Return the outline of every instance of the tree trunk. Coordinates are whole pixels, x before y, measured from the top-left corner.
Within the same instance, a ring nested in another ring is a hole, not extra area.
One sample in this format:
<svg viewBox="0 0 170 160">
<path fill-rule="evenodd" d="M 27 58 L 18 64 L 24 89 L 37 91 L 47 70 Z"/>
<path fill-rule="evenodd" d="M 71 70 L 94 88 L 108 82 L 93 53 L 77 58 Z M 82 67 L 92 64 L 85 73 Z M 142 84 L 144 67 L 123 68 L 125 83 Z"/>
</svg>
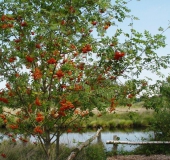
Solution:
<svg viewBox="0 0 170 160">
<path fill-rule="evenodd" d="M 46 156 L 46 160 L 51 160 L 51 146 L 50 133 L 48 129 L 46 129 L 46 135 L 45 133 L 46 137 L 44 141 L 45 150 Z"/>
<path fill-rule="evenodd" d="M 51 145 L 49 140 L 48 142 L 46 139 L 45 145 L 46 155 L 46 160 L 51 160 L 51 154 L 50 149 Z"/>
<path fill-rule="evenodd" d="M 59 160 L 59 151 L 60 147 L 59 149 L 60 145 L 59 147 L 60 135 L 60 131 L 57 132 L 56 141 L 56 160 Z"/>
</svg>

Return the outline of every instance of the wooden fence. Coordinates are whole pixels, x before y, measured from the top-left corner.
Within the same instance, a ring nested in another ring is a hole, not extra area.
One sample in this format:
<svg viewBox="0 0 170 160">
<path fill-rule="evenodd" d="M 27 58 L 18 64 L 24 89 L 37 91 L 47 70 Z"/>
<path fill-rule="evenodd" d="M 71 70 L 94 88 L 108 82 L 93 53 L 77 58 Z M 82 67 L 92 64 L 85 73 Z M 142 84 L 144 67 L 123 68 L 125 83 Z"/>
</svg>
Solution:
<svg viewBox="0 0 170 160">
<path fill-rule="evenodd" d="M 91 144 L 92 141 L 96 138 L 97 138 L 97 141 L 100 142 L 101 140 L 101 134 L 102 128 L 101 128 L 99 129 L 98 129 L 95 135 L 94 135 L 89 139 L 82 143 L 73 150 L 67 159 L 67 160 L 71 160 L 75 159 L 75 158 L 80 151 L 85 147 Z"/>
<path fill-rule="evenodd" d="M 140 145 L 155 144 L 170 144 L 170 141 L 136 141 L 138 142 L 130 141 L 119 141 L 117 135 L 114 135 L 113 138 L 113 140 L 110 140 L 106 141 L 106 144 L 113 144 L 113 150 L 116 154 L 117 152 L 117 150 L 118 144 L 122 144 L 135 145 Z"/>
<path fill-rule="evenodd" d="M 117 154 L 117 150 L 118 144 L 122 144 L 137 145 L 155 144 L 169 144 L 170 146 L 170 141 L 140 141 L 142 142 L 136 141 L 138 142 L 130 141 L 119 141 L 117 135 L 114 135 L 113 138 L 113 140 L 110 140 L 106 141 L 106 144 L 113 144 L 113 150 L 115 153 L 116 156 Z M 67 160 L 74 160 L 77 155 L 82 149 L 90 144 L 91 144 L 92 141 L 96 138 L 97 138 L 97 142 L 101 142 L 101 134 L 102 128 L 101 128 L 99 129 L 98 129 L 95 135 L 94 135 L 89 139 L 82 143 L 74 149 L 68 157 Z"/>
</svg>

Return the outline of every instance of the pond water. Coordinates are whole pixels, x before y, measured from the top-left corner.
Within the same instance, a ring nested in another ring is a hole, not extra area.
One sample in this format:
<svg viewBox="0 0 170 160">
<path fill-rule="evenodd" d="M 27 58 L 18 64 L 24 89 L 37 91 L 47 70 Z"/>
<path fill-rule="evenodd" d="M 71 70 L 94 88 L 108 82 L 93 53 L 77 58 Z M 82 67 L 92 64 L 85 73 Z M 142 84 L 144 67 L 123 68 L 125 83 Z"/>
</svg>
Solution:
<svg viewBox="0 0 170 160">
<path fill-rule="evenodd" d="M 113 148 L 113 144 L 106 144 L 106 141 L 111 140 L 113 140 L 113 136 L 116 135 L 120 138 L 120 141 L 142 141 L 147 140 L 152 137 L 154 136 L 153 132 L 137 131 L 102 131 L 101 134 L 101 140 L 103 143 L 107 151 L 111 151 Z M 60 143 L 63 143 L 68 145 L 69 146 L 76 146 L 80 143 L 78 142 L 84 142 L 88 139 L 92 137 L 92 136 L 96 134 L 96 132 L 92 131 L 91 132 L 81 133 L 83 134 L 77 133 L 72 133 L 64 134 L 61 136 Z M 118 150 L 131 151 L 137 147 L 139 145 L 131 145 L 119 144 L 118 146 Z M 97 139 L 96 139 L 92 142 L 95 143 L 97 142 Z"/>
<path fill-rule="evenodd" d="M 113 140 L 113 136 L 116 135 L 120 138 L 120 141 L 143 141 L 148 139 L 154 136 L 153 132 L 147 132 L 143 130 L 136 130 L 124 131 L 120 130 L 106 131 L 105 130 L 101 132 L 101 140 L 103 143 L 107 151 L 111 151 L 113 148 L 113 144 L 106 144 L 106 141 L 111 140 Z M 88 131 L 84 133 L 64 133 L 60 138 L 60 144 L 64 144 L 69 147 L 75 147 L 81 143 L 82 142 L 84 142 L 96 134 L 96 131 Z M 122 150 L 125 151 L 131 151 L 137 147 L 139 145 L 131 145 L 119 144 L 118 147 L 118 151 Z M 30 139 L 31 142 L 35 142 L 36 141 L 35 137 L 31 136 Z M 97 143 L 97 138 L 92 142 L 93 143 Z M 8 136 L 6 136 L 2 138 L 7 140 Z M 20 137 L 20 135 L 16 136 L 19 137 Z"/>
</svg>

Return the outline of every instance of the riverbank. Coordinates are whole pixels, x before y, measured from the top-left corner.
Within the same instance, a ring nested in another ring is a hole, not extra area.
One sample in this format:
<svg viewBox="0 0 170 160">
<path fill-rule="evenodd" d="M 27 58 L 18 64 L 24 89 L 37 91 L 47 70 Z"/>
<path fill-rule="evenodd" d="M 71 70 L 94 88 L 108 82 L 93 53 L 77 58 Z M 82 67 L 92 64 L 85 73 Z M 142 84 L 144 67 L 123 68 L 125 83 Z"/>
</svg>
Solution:
<svg viewBox="0 0 170 160">
<path fill-rule="evenodd" d="M 89 118 L 90 119 L 86 121 L 81 123 L 81 126 L 88 128 L 96 128 L 100 127 L 112 129 L 117 128 L 123 129 L 128 128 L 140 128 L 145 127 L 143 128 L 149 127 L 152 123 L 153 119 L 154 111 L 150 109 L 146 109 L 146 108 L 142 106 L 142 103 L 135 103 L 132 107 L 122 106 L 117 107 L 113 112 L 102 112 L 94 111 L 95 115 L 94 116 Z"/>
</svg>

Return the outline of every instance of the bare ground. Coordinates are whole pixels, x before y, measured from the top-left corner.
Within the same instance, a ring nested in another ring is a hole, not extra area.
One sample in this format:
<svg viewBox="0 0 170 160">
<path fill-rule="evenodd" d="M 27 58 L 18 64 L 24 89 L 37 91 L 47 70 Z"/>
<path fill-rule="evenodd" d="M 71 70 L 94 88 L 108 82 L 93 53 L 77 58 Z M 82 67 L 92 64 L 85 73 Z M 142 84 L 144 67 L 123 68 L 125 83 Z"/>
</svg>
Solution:
<svg viewBox="0 0 170 160">
<path fill-rule="evenodd" d="M 127 155 L 125 156 L 121 155 L 117 155 L 119 156 L 108 157 L 107 160 L 170 160 L 170 155 L 152 155 L 148 156 L 144 155 Z"/>
<path fill-rule="evenodd" d="M 129 112 L 134 112 L 142 114 L 143 113 L 151 113 L 155 112 L 151 109 L 147 109 L 144 107 L 141 106 L 137 107 L 129 107 L 131 108 L 127 107 L 119 107 L 115 108 L 115 110 L 111 112 L 114 113 L 115 112 L 119 114 Z M 96 109 L 94 109 L 93 112 L 94 114 L 98 114 L 101 112 Z M 106 110 L 108 110 L 107 108 Z"/>
</svg>

